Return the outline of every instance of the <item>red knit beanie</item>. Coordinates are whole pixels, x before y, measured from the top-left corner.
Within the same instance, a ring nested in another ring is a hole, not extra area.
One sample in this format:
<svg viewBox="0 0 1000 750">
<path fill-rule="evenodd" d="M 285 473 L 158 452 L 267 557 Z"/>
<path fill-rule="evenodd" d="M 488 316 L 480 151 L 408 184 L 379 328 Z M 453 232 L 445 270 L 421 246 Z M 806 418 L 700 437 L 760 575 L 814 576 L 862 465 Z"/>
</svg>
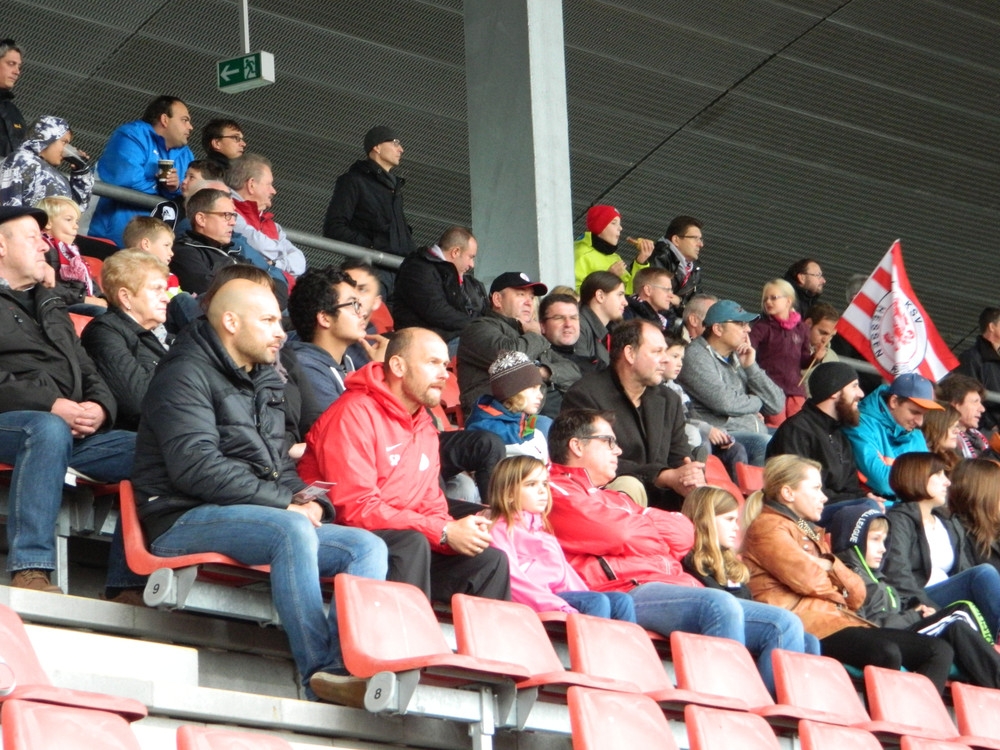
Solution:
<svg viewBox="0 0 1000 750">
<path fill-rule="evenodd" d="M 588 210 L 586 223 L 587 229 L 594 235 L 600 234 L 615 217 L 620 217 L 620 213 L 613 206 L 607 205 L 595 205 Z"/>
</svg>

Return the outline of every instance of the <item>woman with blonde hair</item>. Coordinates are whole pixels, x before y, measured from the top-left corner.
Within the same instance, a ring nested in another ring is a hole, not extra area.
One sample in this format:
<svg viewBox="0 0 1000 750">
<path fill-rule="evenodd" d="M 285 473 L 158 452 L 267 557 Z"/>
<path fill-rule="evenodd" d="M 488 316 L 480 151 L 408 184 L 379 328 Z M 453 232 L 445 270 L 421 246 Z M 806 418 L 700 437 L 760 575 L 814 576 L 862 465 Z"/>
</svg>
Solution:
<svg viewBox="0 0 1000 750">
<path fill-rule="evenodd" d="M 825 501 L 819 463 L 793 455 L 781 455 L 770 459 L 764 467 L 764 489 L 750 495 L 745 508 L 746 531 L 743 546 L 743 559 L 750 571 L 750 588 L 755 600 L 790 609 L 802 619 L 806 631 L 817 637 L 823 654 L 860 669 L 869 664 L 892 669 L 903 668 L 926 675 L 942 692 L 953 658 L 953 648 L 941 640 L 904 631 L 878 629 L 855 613 L 866 597 L 865 582 L 832 553 L 821 528 L 814 525 L 821 515 Z"/>
<path fill-rule="evenodd" d="M 94 318 L 84 330 L 81 337 L 82 343 L 115 397 L 118 406 L 115 426 L 122 429 L 137 430 L 141 404 L 157 364 L 167 353 L 169 340 L 163 325 L 166 320 L 168 299 L 167 290 L 168 267 L 161 260 L 141 250 L 121 250 L 108 257 L 102 266 L 102 282 L 109 304 L 109 313 Z"/>
<path fill-rule="evenodd" d="M 766 416 L 765 423 L 770 427 L 777 427 L 786 419 L 801 410 L 806 396 L 802 373 L 814 361 L 821 362 L 826 353 L 826 347 L 822 346 L 813 354 L 809 339 L 809 331 L 799 312 L 794 309 L 796 297 L 794 289 L 789 282 L 782 279 L 773 279 L 765 284 L 762 291 L 762 316 L 754 323 L 750 333 L 750 344 L 756 351 L 756 361 L 771 379 L 786 395 L 784 410 L 778 414 Z"/>
<path fill-rule="evenodd" d="M 1000 464 L 990 459 L 974 459 L 960 462 L 952 472 L 951 483 L 948 493 L 948 506 L 953 516 L 958 518 L 967 533 L 974 558 L 977 563 L 988 563 L 1000 571 Z"/>
</svg>

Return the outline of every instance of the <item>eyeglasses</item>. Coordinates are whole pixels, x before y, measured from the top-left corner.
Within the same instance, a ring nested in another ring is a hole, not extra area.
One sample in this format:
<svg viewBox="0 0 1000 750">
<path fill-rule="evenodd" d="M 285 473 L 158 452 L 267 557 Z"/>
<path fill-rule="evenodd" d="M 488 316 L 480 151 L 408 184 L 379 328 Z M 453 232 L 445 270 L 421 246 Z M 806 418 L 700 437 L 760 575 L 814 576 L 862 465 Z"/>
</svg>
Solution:
<svg viewBox="0 0 1000 750">
<path fill-rule="evenodd" d="M 765 302 L 772 302 L 777 301 L 783 299 L 790 299 L 782 295 L 771 295 L 763 298 Z"/>
<path fill-rule="evenodd" d="M 703 243 L 703 236 L 699 235 L 681 235 L 680 238 L 683 239 L 692 239 Z"/>
<path fill-rule="evenodd" d="M 819 278 L 825 278 L 824 274 L 820 272 L 821 273 L 804 272 L 802 275 Z"/>
<path fill-rule="evenodd" d="M 545 318 L 543 322 L 548 322 L 553 321 L 561 324 L 568 322 L 579 322 L 581 316 L 577 315 L 554 315 Z"/>
<path fill-rule="evenodd" d="M 335 305 L 330 309 L 335 310 L 347 307 L 352 307 L 355 313 L 360 316 L 363 314 L 363 306 L 360 300 L 354 298 L 353 300 Z"/>
<path fill-rule="evenodd" d="M 246 142 L 243 134 L 231 134 L 227 135 L 223 135 L 219 136 L 219 139 L 231 139 L 238 143 L 242 143 L 246 144 Z"/>
<path fill-rule="evenodd" d="M 599 434 L 578 438 L 582 441 L 587 440 L 597 440 L 605 443 L 610 450 L 614 450 L 618 445 L 618 441 L 614 435 L 605 435 Z"/>
<path fill-rule="evenodd" d="M 752 325 L 748 322 L 744 321 L 725 321 L 724 324 L 730 324 L 735 325 L 742 329 L 750 329 Z"/>
<path fill-rule="evenodd" d="M 238 214 L 234 212 L 212 211 L 204 211 L 200 213 L 202 213 L 219 216 L 223 217 L 226 222 L 235 222 L 237 218 Z"/>
<path fill-rule="evenodd" d="M 671 286 L 667 286 L 654 284 L 649 284 L 652 288 L 657 289 L 664 290 L 673 293 L 673 290 Z"/>
</svg>

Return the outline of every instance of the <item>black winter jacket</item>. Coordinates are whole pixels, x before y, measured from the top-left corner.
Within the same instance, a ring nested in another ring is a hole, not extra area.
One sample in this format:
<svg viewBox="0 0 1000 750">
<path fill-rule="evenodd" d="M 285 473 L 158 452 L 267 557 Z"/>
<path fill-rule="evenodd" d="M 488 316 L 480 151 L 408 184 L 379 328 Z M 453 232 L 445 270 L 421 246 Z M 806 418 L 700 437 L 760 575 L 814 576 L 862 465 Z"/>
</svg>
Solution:
<svg viewBox="0 0 1000 750">
<path fill-rule="evenodd" d="M 110 429 L 116 415 L 116 402 L 93 362 L 80 343 L 62 300 L 51 290 L 36 285 L 34 291 L 36 314 L 34 318 L 17 300 L 10 287 L 0 285 L 0 412 L 20 410 L 49 411 L 57 398 L 66 398 L 76 402 L 92 401 L 100 404 L 108 415 L 101 430 Z"/>
<path fill-rule="evenodd" d="M 204 503 L 224 505 L 251 504 L 286 509 L 294 493 L 304 487 L 286 450 L 283 384 L 273 365 L 256 365 L 250 373 L 235 364 L 207 320 L 199 319 L 186 326 L 156 371 L 143 404 L 132 477 L 140 518 L 150 542 L 162 534 L 186 511 Z"/>
<path fill-rule="evenodd" d="M 932 570 L 930 549 L 924 530 L 919 507 L 915 502 L 897 502 L 887 513 L 892 541 L 888 548 L 883 564 L 883 571 L 887 582 L 893 586 L 903 600 L 918 599 L 920 603 L 937 608 L 937 604 L 927 595 L 924 588 Z M 943 523 L 951 540 L 954 551 L 954 564 L 948 575 L 953 576 L 975 565 L 970 541 L 957 518 L 946 515 L 937 508 L 933 512 L 939 523 Z"/>
<path fill-rule="evenodd" d="M 821 474 L 824 491 L 830 503 L 865 497 L 866 493 L 861 489 L 851 444 L 842 430 L 839 422 L 818 409 L 812 401 L 807 401 L 800 412 L 786 420 L 777 430 L 767 445 L 766 458 L 786 454 L 798 455 L 817 461 L 822 465 Z"/>
<path fill-rule="evenodd" d="M 634 476 L 644 483 L 651 506 L 675 510 L 680 508 L 682 498 L 671 490 L 657 487 L 654 482 L 661 470 L 680 467 L 686 458 L 691 458 L 691 449 L 686 437 L 684 412 L 680 397 L 673 391 L 663 386 L 647 387 L 640 399 L 638 410 L 626 394 L 613 368 L 604 371 L 585 375 L 564 395 L 563 408 L 583 408 L 613 411 L 615 415 L 614 432 L 622 451 L 618 461 L 618 475 Z"/>
<path fill-rule="evenodd" d="M 457 269 L 453 264 L 434 255 L 429 248 L 422 248 L 406 257 L 399 269 L 395 286 L 395 304 L 392 310 L 396 329 L 414 326 L 429 328 L 448 341 L 458 336 L 472 320 L 485 314 L 489 308 L 486 290 L 482 283 L 469 274 L 465 274 L 460 284 Z"/>
<path fill-rule="evenodd" d="M 402 189 L 406 180 L 391 175 L 368 158 L 355 162 L 347 172 L 338 177 L 327 211 L 323 231 L 325 237 L 405 257 L 416 250 L 403 210 Z"/>
<path fill-rule="evenodd" d="M 9 89 L 0 89 L 0 160 L 19 148 L 25 137 L 27 130 L 23 116 L 13 100 L 14 96 Z"/>
<path fill-rule="evenodd" d="M 133 319 L 117 308 L 111 307 L 106 313 L 95 318 L 87 325 L 81 337 L 82 344 L 92 358 L 100 374 L 108 385 L 118 404 L 116 428 L 134 431 L 138 428 L 141 404 L 152 379 L 154 370 L 161 359 L 167 354 L 167 350 L 152 331 L 144 329 Z"/>
<path fill-rule="evenodd" d="M 239 248 L 233 241 L 224 246 L 196 232 L 190 230 L 177 237 L 174 243 L 174 255 L 170 262 L 170 271 L 176 275 L 182 289 L 191 294 L 202 294 L 208 289 L 215 272 L 218 268 L 246 261 L 240 254 Z"/>
<path fill-rule="evenodd" d="M 988 390 L 1000 391 L 1000 355 L 989 341 L 980 335 L 971 347 L 963 352 L 959 357 L 959 365 L 957 372 L 970 376 L 978 380 Z M 992 402 L 984 402 L 986 410 L 981 419 L 981 428 L 985 433 L 990 429 L 1000 426 L 1000 404 Z"/>
</svg>

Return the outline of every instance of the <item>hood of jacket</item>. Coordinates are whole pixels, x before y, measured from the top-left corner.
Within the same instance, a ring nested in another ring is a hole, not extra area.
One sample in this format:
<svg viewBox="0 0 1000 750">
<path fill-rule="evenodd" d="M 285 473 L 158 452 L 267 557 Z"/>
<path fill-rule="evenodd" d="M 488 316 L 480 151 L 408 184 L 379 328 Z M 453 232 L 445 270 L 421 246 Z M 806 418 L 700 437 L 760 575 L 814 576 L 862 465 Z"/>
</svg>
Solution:
<svg viewBox="0 0 1000 750">
<path fill-rule="evenodd" d="M 883 384 L 863 398 L 859 405 L 859 409 L 863 420 L 866 415 L 871 415 L 885 431 L 891 440 L 898 441 L 906 438 L 911 433 L 896 421 L 888 407 L 887 398 L 890 386 Z"/>
<path fill-rule="evenodd" d="M 402 402 L 387 388 L 383 363 L 377 362 L 371 362 L 360 369 L 348 374 L 345 380 L 345 387 L 347 392 L 365 393 L 374 399 L 382 408 L 388 417 L 401 424 L 405 424 L 410 429 L 414 429 L 422 420 L 430 420 L 430 416 L 425 409 L 421 408 L 417 410 L 415 414 L 409 414 Z"/>
<path fill-rule="evenodd" d="M 47 147 L 61 138 L 70 130 L 69 122 L 64 119 L 54 116 L 42 116 L 33 123 L 21 147 L 26 150 L 38 155 Z"/>
</svg>

